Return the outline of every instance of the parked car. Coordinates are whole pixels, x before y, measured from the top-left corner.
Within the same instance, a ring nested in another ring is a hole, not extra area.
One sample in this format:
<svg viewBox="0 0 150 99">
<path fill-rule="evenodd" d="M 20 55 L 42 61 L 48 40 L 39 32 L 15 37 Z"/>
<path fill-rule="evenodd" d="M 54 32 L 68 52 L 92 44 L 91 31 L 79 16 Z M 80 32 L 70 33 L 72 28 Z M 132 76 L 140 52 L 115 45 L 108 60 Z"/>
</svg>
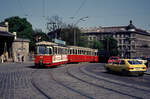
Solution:
<svg viewBox="0 0 150 99">
<path fill-rule="evenodd" d="M 136 59 L 119 59 L 118 61 L 114 62 L 111 64 L 109 64 L 109 63 L 105 65 L 106 70 L 109 72 L 114 71 L 115 72 L 119 72 L 123 74 L 123 75 L 134 74 L 138 74 L 140 76 L 144 75 L 144 72 L 146 72 L 146 68 L 147 69 L 145 64 L 144 64 Z"/>
<path fill-rule="evenodd" d="M 148 69 L 150 66 L 150 57 L 148 57 L 146 58 L 147 62 L 146 65 Z"/>
<path fill-rule="evenodd" d="M 144 63 L 145 65 L 147 62 L 146 58 L 142 57 L 133 57 L 133 59 L 136 59 Z"/>
<path fill-rule="evenodd" d="M 118 61 L 119 58 L 120 60 L 120 57 L 116 56 L 112 56 L 108 59 L 108 63 L 110 63 Z"/>
</svg>

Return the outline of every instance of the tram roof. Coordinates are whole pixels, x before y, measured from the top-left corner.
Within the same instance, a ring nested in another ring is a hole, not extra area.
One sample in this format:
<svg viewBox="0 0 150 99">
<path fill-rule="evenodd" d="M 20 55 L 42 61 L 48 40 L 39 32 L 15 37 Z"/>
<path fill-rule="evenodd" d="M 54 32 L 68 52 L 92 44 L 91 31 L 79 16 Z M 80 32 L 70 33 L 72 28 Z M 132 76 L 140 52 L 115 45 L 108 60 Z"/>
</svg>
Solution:
<svg viewBox="0 0 150 99">
<path fill-rule="evenodd" d="M 68 46 L 68 48 L 72 49 L 70 48 L 74 49 L 78 49 L 85 50 L 91 50 L 89 51 L 93 50 L 91 51 L 97 51 L 99 50 L 95 49 L 85 47 L 73 46 Z"/>
<path fill-rule="evenodd" d="M 40 41 L 42 42 L 37 42 L 36 45 L 51 45 L 55 46 L 59 44 L 57 44 L 52 42 L 44 41 Z"/>
</svg>

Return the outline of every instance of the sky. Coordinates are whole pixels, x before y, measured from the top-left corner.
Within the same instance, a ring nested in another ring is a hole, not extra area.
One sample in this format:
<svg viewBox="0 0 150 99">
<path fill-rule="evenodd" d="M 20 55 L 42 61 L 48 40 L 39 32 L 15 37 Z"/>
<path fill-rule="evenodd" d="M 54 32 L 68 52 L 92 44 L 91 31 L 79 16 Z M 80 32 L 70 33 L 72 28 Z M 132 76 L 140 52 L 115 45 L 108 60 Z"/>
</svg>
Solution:
<svg viewBox="0 0 150 99">
<path fill-rule="evenodd" d="M 6 18 L 8 18 L 14 16 L 19 16 L 22 18 L 27 18 L 27 19 L 32 25 L 34 29 L 41 29 L 46 32 L 46 26 L 47 18 L 50 17 L 58 15 L 62 20 L 64 22 L 68 24 L 75 24 L 80 27 L 96 27 L 103 26 L 101 27 L 116 26 L 124 26 L 128 25 L 130 20 L 132 20 L 134 25 L 139 28 L 146 30 L 150 30 L 150 0 L 0 0 L 0 21 L 2 21 Z M 89 17 L 83 20 L 85 21 L 79 20 L 82 18 L 87 17 L 87 16 Z M 75 18 L 70 18 L 73 17 Z"/>
</svg>

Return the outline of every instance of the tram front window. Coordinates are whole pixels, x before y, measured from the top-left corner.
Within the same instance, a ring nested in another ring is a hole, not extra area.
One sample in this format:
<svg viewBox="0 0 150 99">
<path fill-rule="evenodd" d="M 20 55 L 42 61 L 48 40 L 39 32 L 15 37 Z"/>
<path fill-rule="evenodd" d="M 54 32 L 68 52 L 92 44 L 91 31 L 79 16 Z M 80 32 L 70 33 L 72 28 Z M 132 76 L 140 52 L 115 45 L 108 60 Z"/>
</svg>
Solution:
<svg viewBox="0 0 150 99">
<path fill-rule="evenodd" d="M 36 53 L 41 54 L 46 54 L 46 50 L 45 46 L 38 46 L 38 52 Z"/>
<path fill-rule="evenodd" d="M 48 48 L 44 46 L 38 46 L 38 52 L 37 50 L 38 54 L 52 54 L 52 52 L 51 48 Z"/>
</svg>

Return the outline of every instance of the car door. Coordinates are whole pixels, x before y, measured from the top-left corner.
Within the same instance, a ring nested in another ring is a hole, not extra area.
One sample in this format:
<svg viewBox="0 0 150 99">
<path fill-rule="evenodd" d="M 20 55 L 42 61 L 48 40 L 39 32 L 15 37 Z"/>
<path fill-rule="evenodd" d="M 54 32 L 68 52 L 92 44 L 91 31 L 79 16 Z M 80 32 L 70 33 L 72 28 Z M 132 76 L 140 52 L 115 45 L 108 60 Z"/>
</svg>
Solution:
<svg viewBox="0 0 150 99">
<path fill-rule="evenodd" d="M 117 73 L 119 65 L 119 61 L 115 61 L 114 63 L 113 61 L 113 69 L 112 67 L 113 71 L 116 71 Z"/>
<path fill-rule="evenodd" d="M 118 67 L 118 71 L 121 72 L 122 70 L 126 70 L 126 65 L 124 60 L 121 60 Z"/>
</svg>

